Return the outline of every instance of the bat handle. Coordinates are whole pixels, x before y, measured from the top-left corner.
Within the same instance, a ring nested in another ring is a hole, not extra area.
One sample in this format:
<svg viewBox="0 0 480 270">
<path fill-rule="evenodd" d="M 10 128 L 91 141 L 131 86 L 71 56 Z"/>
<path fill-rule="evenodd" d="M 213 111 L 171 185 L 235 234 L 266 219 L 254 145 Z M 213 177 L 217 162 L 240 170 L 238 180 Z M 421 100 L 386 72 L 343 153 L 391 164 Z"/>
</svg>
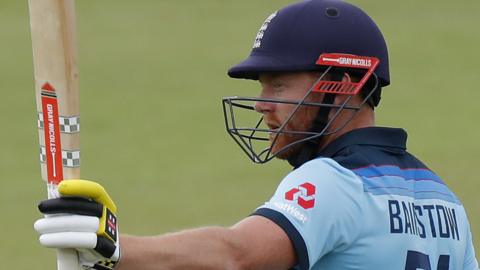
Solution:
<svg viewBox="0 0 480 270">
<path fill-rule="evenodd" d="M 58 249 L 57 252 L 57 269 L 60 270 L 79 270 L 79 262 L 77 253 L 75 249 Z"/>
<path fill-rule="evenodd" d="M 57 249 L 57 270 L 79 270 L 79 260 L 78 255 L 75 249 L 68 249 Z M 57 184 L 51 183 L 47 183 L 47 193 L 49 199 L 58 198 L 60 197 L 58 190 Z"/>
</svg>

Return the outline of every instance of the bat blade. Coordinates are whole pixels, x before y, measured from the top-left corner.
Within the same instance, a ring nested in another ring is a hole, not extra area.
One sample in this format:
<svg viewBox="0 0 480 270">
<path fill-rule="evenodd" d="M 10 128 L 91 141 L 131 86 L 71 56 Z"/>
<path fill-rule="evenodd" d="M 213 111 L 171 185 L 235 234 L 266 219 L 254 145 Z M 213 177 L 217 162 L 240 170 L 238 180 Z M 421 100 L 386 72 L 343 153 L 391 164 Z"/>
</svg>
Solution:
<svg viewBox="0 0 480 270">
<path fill-rule="evenodd" d="M 38 120 L 41 169 L 42 179 L 46 182 L 49 198 L 58 197 L 57 186 L 63 179 L 74 179 L 80 177 L 80 121 L 77 58 L 75 14 L 74 0 L 29 0 L 30 23 L 31 29 L 33 56 L 36 100 Z M 57 254 L 57 269 L 62 270 L 79 270 L 77 253 L 71 249 L 60 249 Z"/>
</svg>

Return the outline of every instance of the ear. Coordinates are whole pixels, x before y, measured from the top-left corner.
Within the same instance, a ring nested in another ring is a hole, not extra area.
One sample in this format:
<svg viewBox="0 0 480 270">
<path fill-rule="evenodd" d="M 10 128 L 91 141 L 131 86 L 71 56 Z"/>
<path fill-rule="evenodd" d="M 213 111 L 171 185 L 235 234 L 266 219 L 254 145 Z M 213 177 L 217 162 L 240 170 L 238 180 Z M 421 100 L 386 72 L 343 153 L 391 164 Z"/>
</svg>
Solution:
<svg viewBox="0 0 480 270">
<path fill-rule="evenodd" d="M 341 94 L 337 94 L 334 102 L 335 104 L 339 104 L 343 103 L 348 96 L 346 95 Z M 345 72 L 344 73 L 342 78 L 342 82 L 351 82 L 351 78 L 349 74 Z M 342 89 L 346 88 L 350 86 L 343 86 L 338 90 L 344 90 Z"/>
<path fill-rule="evenodd" d="M 342 82 L 351 82 L 351 78 L 349 74 L 345 72 L 344 72 L 342 80 Z"/>
<path fill-rule="evenodd" d="M 338 94 L 335 97 L 334 104 L 336 104 L 338 105 L 343 103 L 349 96 L 350 95 Z M 352 82 L 352 77 L 346 72 L 344 72 L 342 80 L 342 82 L 348 82 L 348 83 Z M 362 102 L 357 100 L 361 97 L 361 93 L 360 92 L 350 100 L 349 103 L 350 104 L 358 102 Z M 356 82 L 357 78 L 355 77 L 353 77 L 353 81 Z M 347 86 L 342 86 L 342 88 L 339 88 L 343 90 L 343 87 L 349 87 Z"/>
</svg>

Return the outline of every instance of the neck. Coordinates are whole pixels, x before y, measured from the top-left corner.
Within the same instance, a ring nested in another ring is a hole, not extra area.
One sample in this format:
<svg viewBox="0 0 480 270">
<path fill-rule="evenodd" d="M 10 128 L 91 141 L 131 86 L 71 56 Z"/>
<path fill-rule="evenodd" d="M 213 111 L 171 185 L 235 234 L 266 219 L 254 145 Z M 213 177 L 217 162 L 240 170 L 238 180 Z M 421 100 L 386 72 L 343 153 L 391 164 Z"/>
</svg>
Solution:
<svg viewBox="0 0 480 270">
<path fill-rule="evenodd" d="M 329 131 L 333 131 L 339 128 L 354 114 L 353 119 L 337 132 L 326 136 L 321 139 L 319 150 L 324 148 L 333 141 L 344 134 L 348 132 L 353 130 L 367 127 L 371 127 L 375 126 L 375 116 L 374 111 L 369 105 L 365 105 L 357 112 L 343 112 L 332 124 L 329 129 Z"/>
<path fill-rule="evenodd" d="M 353 130 L 362 128 L 375 126 L 374 115 L 373 109 L 366 105 L 356 112 L 351 111 L 349 112 L 345 111 L 341 113 L 335 121 L 330 125 L 329 131 L 334 131 L 339 128 L 341 128 L 339 131 L 332 134 L 326 136 L 322 138 L 318 145 L 312 142 L 307 142 L 302 147 L 299 152 L 287 158 L 288 162 L 295 168 L 299 167 L 305 162 L 311 159 L 312 157 L 317 155 L 320 150 L 324 148 L 333 141 L 344 134 L 348 132 Z M 318 151 L 311 151 L 311 147 L 315 147 L 318 146 Z M 349 121 L 342 129 L 341 127 L 346 122 L 344 121 Z M 313 144 L 309 146 L 310 143 Z"/>
</svg>

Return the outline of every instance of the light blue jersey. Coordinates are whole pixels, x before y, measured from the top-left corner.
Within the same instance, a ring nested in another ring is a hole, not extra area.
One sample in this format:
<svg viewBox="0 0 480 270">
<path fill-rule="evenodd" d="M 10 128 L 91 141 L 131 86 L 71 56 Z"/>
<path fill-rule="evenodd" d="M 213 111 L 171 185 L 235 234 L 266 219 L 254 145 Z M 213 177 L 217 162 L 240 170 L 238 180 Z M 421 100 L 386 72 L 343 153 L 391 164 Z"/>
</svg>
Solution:
<svg viewBox="0 0 480 270">
<path fill-rule="evenodd" d="M 298 265 L 294 269 L 335 270 L 349 269 L 436 270 L 478 270 L 468 219 L 461 203 L 435 173 L 405 151 L 406 134 L 402 130 L 381 128 L 368 128 L 351 132 L 339 138 L 322 152 L 323 157 L 307 162 L 287 175 L 281 183 L 271 200 L 257 210 L 254 214 L 269 218 L 285 230 L 294 245 L 298 259 Z"/>
</svg>

